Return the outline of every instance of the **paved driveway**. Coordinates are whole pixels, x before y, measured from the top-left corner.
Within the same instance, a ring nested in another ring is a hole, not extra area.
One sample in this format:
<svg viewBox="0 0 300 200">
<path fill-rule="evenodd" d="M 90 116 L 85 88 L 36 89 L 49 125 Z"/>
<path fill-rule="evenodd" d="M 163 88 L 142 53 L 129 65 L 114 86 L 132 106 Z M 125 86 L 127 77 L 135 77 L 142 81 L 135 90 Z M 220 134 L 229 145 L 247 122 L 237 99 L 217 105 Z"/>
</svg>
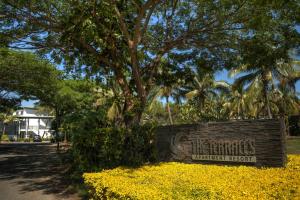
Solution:
<svg viewBox="0 0 300 200">
<path fill-rule="evenodd" d="M 70 189 L 68 181 L 63 177 L 66 170 L 55 150 L 56 146 L 52 144 L 43 143 L 11 144 L 0 144 L 0 200 L 46 200 L 69 199 L 79 199 L 76 193 Z"/>
</svg>

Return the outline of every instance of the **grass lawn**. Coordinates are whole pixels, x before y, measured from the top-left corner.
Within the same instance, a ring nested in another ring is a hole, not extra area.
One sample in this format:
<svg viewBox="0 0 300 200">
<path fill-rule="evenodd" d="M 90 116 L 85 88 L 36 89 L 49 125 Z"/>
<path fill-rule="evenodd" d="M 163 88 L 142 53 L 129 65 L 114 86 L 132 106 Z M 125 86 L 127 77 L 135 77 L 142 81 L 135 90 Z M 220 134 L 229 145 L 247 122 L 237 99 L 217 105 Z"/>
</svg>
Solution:
<svg viewBox="0 0 300 200">
<path fill-rule="evenodd" d="M 290 154 L 300 154 L 300 137 L 296 138 L 288 138 L 287 141 L 287 153 Z"/>
</svg>

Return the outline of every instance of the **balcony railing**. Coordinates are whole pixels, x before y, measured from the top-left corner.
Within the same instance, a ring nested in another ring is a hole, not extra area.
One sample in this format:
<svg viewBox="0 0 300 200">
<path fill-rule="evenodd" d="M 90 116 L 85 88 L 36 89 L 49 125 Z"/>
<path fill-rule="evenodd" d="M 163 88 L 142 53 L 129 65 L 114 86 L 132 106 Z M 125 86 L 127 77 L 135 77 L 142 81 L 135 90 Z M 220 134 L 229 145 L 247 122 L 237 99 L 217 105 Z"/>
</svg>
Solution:
<svg viewBox="0 0 300 200">
<path fill-rule="evenodd" d="M 52 127 L 48 126 L 44 126 L 40 125 L 39 129 L 38 126 L 28 126 L 28 129 L 31 130 L 45 129 L 49 129 Z M 26 125 L 22 125 L 21 124 L 20 129 L 26 129 Z"/>
</svg>

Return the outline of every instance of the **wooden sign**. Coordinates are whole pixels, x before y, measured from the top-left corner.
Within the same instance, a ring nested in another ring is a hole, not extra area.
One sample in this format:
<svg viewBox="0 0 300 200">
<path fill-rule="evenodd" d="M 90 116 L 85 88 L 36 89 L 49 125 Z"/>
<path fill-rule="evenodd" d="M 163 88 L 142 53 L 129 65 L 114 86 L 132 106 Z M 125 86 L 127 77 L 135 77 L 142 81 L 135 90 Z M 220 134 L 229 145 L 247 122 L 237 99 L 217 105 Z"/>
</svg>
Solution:
<svg viewBox="0 0 300 200">
<path fill-rule="evenodd" d="M 178 161 L 190 163 L 210 163 L 233 164 L 241 164 L 259 166 L 269 166 L 280 167 L 285 166 L 286 162 L 285 137 L 285 133 L 284 120 L 278 119 L 266 119 L 264 120 L 248 120 L 221 122 L 215 122 L 185 125 L 166 126 L 158 127 L 156 140 L 158 152 L 158 157 L 160 161 Z"/>
</svg>

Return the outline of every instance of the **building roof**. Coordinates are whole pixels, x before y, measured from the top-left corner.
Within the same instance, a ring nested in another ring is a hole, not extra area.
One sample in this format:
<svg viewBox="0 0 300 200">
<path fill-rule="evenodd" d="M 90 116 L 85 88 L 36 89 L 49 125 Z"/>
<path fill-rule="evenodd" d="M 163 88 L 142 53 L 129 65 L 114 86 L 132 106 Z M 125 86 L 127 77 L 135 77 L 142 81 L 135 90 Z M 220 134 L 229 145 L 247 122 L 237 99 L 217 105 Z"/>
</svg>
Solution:
<svg viewBox="0 0 300 200">
<path fill-rule="evenodd" d="M 22 119 L 52 119 L 55 117 L 53 116 L 21 116 L 17 115 L 14 117 Z"/>
</svg>

